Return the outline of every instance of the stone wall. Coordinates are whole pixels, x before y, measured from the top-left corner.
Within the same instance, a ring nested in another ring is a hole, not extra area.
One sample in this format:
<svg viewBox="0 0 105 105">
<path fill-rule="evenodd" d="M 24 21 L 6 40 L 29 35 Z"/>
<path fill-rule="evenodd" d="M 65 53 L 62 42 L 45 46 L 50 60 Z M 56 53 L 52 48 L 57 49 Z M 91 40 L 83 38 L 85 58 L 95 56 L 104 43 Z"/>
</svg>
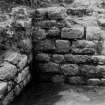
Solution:
<svg viewBox="0 0 105 105">
<path fill-rule="evenodd" d="M 62 82 L 62 83 L 66 82 L 75 85 L 105 85 L 105 34 L 105 30 L 101 28 L 100 27 L 96 19 L 96 14 L 98 13 L 97 11 L 90 8 L 86 6 L 81 6 L 77 7 L 75 3 L 74 7 L 72 6 L 68 8 L 62 7 L 61 6 L 57 7 L 40 8 L 35 11 L 32 22 L 34 28 L 33 35 L 33 40 L 34 52 L 36 55 L 36 60 L 38 63 L 40 69 L 40 75 L 41 81 L 48 81 L 58 83 Z M 100 16 L 98 15 L 97 15 L 98 18 Z"/>
</svg>

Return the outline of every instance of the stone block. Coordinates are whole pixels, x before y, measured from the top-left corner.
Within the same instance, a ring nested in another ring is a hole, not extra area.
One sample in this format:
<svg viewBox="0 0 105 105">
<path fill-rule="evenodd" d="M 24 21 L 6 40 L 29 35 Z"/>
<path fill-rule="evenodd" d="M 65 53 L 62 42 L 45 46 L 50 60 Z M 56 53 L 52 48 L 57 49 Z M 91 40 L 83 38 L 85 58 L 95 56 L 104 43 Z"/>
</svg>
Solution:
<svg viewBox="0 0 105 105">
<path fill-rule="evenodd" d="M 56 51 L 60 53 L 64 53 L 69 52 L 70 48 L 70 42 L 67 40 L 56 40 Z"/>
<path fill-rule="evenodd" d="M 48 10 L 48 18 L 51 19 L 58 20 L 59 19 L 63 19 L 67 16 L 66 11 L 67 10 L 63 7 L 49 7 Z"/>
<path fill-rule="evenodd" d="M 103 55 L 93 55 L 92 58 L 93 62 L 97 62 L 97 64 L 104 65 L 105 63 L 105 56 Z"/>
<path fill-rule="evenodd" d="M 57 26 L 57 22 L 54 20 L 42 20 L 44 21 L 39 21 L 35 23 L 35 26 L 39 27 L 38 26 L 42 28 L 43 29 L 50 29 L 52 27 L 56 27 Z"/>
<path fill-rule="evenodd" d="M 79 71 L 78 65 L 74 64 L 65 64 L 61 66 L 61 72 L 65 75 L 77 75 Z"/>
<path fill-rule="evenodd" d="M 88 63 L 92 62 L 91 56 L 85 55 L 75 55 L 69 54 L 65 54 L 64 57 L 65 57 L 65 61 L 73 63 Z"/>
<path fill-rule="evenodd" d="M 101 78 L 101 79 L 100 82 L 101 80 L 101 85 L 105 85 L 105 78 Z"/>
<path fill-rule="evenodd" d="M 47 40 L 40 41 L 37 43 L 36 43 L 35 47 L 35 51 L 54 51 L 55 49 L 55 45 L 54 41 L 46 39 Z"/>
<path fill-rule="evenodd" d="M 87 84 L 90 85 L 97 85 L 101 84 L 101 83 L 100 79 L 94 78 L 90 79 L 88 79 Z"/>
<path fill-rule="evenodd" d="M 22 72 L 18 73 L 18 75 L 15 79 L 15 82 L 18 83 L 22 82 L 24 79 L 25 81 L 25 79 L 30 72 L 29 71 L 29 67 L 27 67 L 23 69 Z"/>
<path fill-rule="evenodd" d="M 92 55 L 96 54 L 96 50 L 93 48 L 82 48 L 84 49 L 76 48 L 71 48 L 71 53 L 74 54 L 87 55 Z"/>
<path fill-rule="evenodd" d="M 64 56 L 60 54 L 56 54 L 52 55 L 52 56 L 51 60 L 56 63 L 60 63 L 64 61 Z"/>
<path fill-rule="evenodd" d="M 62 29 L 61 36 L 62 38 L 69 39 L 81 39 L 84 35 L 84 27 L 82 26 L 74 26 L 70 28 L 68 28 L 66 27 Z"/>
<path fill-rule="evenodd" d="M 98 72 L 98 70 L 96 66 L 92 65 L 82 65 L 79 67 L 80 73 L 81 71 L 81 75 L 86 75 L 88 77 L 94 77 L 98 75 L 96 75 Z"/>
<path fill-rule="evenodd" d="M 98 65 L 97 67 L 98 73 L 98 77 L 99 75 L 104 77 L 105 75 L 105 66 L 103 65 Z"/>
<path fill-rule="evenodd" d="M 46 33 L 44 29 L 38 28 L 34 30 L 33 31 L 32 36 L 33 40 L 32 38 L 33 42 L 36 42 L 46 38 Z"/>
<path fill-rule="evenodd" d="M 21 56 L 22 55 L 18 53 L 13 51 L 7 51 L 4 55 L 4 61 L 7 61 L 15 65 L 17 65 L 20 60 Z"/>
<path fill-rule="evenodd" d="M 75 76 L 71 77 L 68 77 L 68 83 L 75 85 L 81 85 L 86 84 L 83 78 L 79 76 Z"/>
<path fill-rule="evenodd" d="M 85 40 L 76 40 L 78 41 L 73 41 L 72 46 L 74 48 L 82 48 L 80 49 L 85 48 L 96 48 L 97 44 L 93 41 Z"/>
<path fill-rule="evenodd" d="M 105 55 L 105 41 L 103 41 L 102 44 L 102 48 L 100 49 L 101 51 L 100 50 L 101 55 Z"/>
<path fill-rule="evenodd" d="M 105 32 L 98 27 L 96 26 L 88 26 L 86 30 L 87 34 L 86 32 L 86 39 L 89 40 L 105 40 L 105 34 L 104 36 Z"/>
<path fill-rule="evenodd" d="M 60 29 L 56 27 L 52 27 L 52 28 L 48 30 L 48 36 L 51 37 L 59 37 L 60 35 Z"/>
<path fill-rule="evenodd" d="M 55 83 L 64 83 L 65 80 L 63 75 L 54 75 L 52 78 L 52 82 Z"/>
<path fill-rule="evenodd" d="M 46 62 L 50 61 L 50 57 L 49 54 L 45 53 L 40 53 L 35 55 L 37 56 L 35 57 L 36 61 L 45 62 Z"/>
<path fill-rule="evenodd" d="M 52 62 L 48 62 L 50 63 L 40 64 L 39 65 L 40 71 L 43 72 L 52 72 L 52 73 L 56 72 L 60 72 L 59 69 L 59 64 L 54 63 Z"/>
<path fill-rule="evenodd" d="M 16 66 L 13 65 L 9 63 L 5 62 L 1 64 L 0 65 L 0 79 L 2 80 L 6 80 L 13 79 L 15 76 L 17 72 L 17 70 Z"/>
</svg>

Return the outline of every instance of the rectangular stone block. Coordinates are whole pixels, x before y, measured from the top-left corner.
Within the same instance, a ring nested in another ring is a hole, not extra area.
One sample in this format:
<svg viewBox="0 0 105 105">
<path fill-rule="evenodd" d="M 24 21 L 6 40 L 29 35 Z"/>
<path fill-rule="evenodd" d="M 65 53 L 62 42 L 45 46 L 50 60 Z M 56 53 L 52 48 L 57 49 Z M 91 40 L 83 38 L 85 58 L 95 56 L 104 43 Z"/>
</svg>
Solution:
<svg viewBox="0 0 105 105">
<path fill-rule="evenodd" d="M 86 83 L 83 77 L 77 76 L 71 76 L 73 77 L 68 77 L 68 83 L 69 83 L 73 85 L 81 85 L 86 84 Z"/>
<path fill-rule="evenodd" d="M 58 20 L 59 19 L 63 19 L 67 16 L 66 11 L 67 10 L 63 7 L 49 7 L 48 10 L 48 18 L 51 19 Z"/>
<path fill-rule="evenodd" d="M 5 63 L 1 63 L 0 66 L 0 79 L 3 80 L 9 80 L 14 78 L 18 70 L 17 70 L 16 66 L 13 65 L 7 62 L 3 62 Z"/>
<path fill-rule="evenodd" d="M 61 33 L 61 37 L 67 39 L 81 39 L 84 35 L 84 27 L 80 26 L 74 26 L 71 28 L 66 28 L 68 27 L 63 28 Z"/>
<path fill-rule="evenodd" d="M 100 44 L 103 44 L 99 47 L 102 47 L 100 49 L 100 53 L 101 55 L 105 55 L 105 41 L 104 41 Z"/>
<path fill-rule="evenodd" d="M 45 53 L 40 53 L 35 55 L 36 57 L 35 56 L 36 61 L 45 62 L 46 62 L 50 61 L 50 57 L 49 54 Z"/>
<path fill-rule="evenodd" d="M 61 66 L 61 72 L 65 75 L 67 76 L 68 75 L 72 76 L 70 75 L 76 75 L 80 72 L 79 71 L 78 65 L 74 64 L 65 64 Z"/>
<path fill-rule="evenodd" d="M 96 78 L 91 78 L 93 79 L 88 79 L 87 84 L 90 85 L 95 85 L 93 86 L 97 85 L 100 85 L 101 83 L 100 79 Z"/>
<path fill-rule="evenodd" d="M 105 31 L 101 30 L 99 27 L 95 26 L 88 26 L 86 29 L 86 39 L 89 40 L 105 40 Z"/>
<path fill-rule="evenodd" d="M 89 77 L 96 77 L 98 72 L 98 70 L 96 66 L 92 65 L 82 65 L 78 67 L 80 68 L 79 69 L 81 73 L 81 75 L 83 75 Z"/>
<path fill-rule="evenodd" d="M 53 54 L 51 60 L 56 63 L 60 63 L 64 61 L 64 56 L 60 54 Z"/>
<path fill-rule="evenodd" d="M 56 72 L 60 72 L 59 69 L 59 64 L 54 63 L 52 62 L 48 62 L 50 63 L 40 64 L 39 65 L 40 71 L 43 72 L 52 72 L 52 73 Z"/>
<path fill-rule="evenodd" d="M 84 49 L 76 48 L 71 48 L 71 52 L 72 54 L 85 55 L 92 55 L 96 54 L 96 50 L 93 48 L 82 48 Z"/>
<path fill-rule="evenodd" d="M 66 54 L 64 55 L 65 61 L 73 63 L 91 63 L 92 61 L 91 56 L 85 55 L 74 55 L 70 54 Z"/>
<path fill-rule="evenodd" d="M 98 63 L 96 64 L 104 65 L 105 63 L 105 56 L 103 55 L 93 55 L 92 58 L 93 61 L 96 62 Z"/>
<path fill-rule="evenodd" d="M 64 53 L 69 52 L 69 51 L 71 47 L 70 46 L 70 42 L 67 40 L 56 40 L 56 51 L 60 53 Z"/>
<path fill-rule="evenodd" d="M 54 41 L 46 39 L 47 40 L 39 41 L 39 42 L 35 44 L 35 51 L 54 51 L 55 49 L 55 45 Z"/>
<path fill-rule="evenodd" d="M 57 26 L 57 22 L 54 20 L 42 20 L 44 21 L 39 21 L 35 23 L 35 26 L 40 27 L 43 29 L 49 29 L 49 28 Z"/>
<path fill-rule="evenodd" d="M 49 37 L 59 37 L 60 35 L 60 29 L 56 27 L 53 27 L 49 29 L 47 35 Z"/>
<path fill-rule="evenodd" d="M 72 46 L 74 48 L 82 48 L 80 49 L 85 48 L 96 48 L 97 44 L 96 42 L 87 40 L 76 40 L 78 41 L 73 41 Z"/>
</svg>

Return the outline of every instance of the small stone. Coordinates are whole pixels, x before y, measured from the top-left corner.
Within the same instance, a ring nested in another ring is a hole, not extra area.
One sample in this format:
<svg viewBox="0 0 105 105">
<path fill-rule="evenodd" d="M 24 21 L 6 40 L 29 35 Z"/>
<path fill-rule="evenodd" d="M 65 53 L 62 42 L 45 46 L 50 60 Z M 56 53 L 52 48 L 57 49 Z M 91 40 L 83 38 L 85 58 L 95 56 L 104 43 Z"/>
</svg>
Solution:
<svg viewBox="0 0 105 105">
<path fill-rule="evenodd" d="M 84 33 L 84 28 L 81 26 L 75 26 L 71 28 L 64 27 L 66 28 L 63 28 L 61 33 L 61 37 L 67 39 L 81 39 L 83 37 Z"/>
<path fill-rule="evenodd" d="M 101 78 L 101 85 L 105 85 L 105 78 Z"/>
<path fill-rule="evenodd" d="M 50 63 L 40 64 L 39 63 L 40 71 L 43 72 L 53 72 L 51 73 L 55 72 L 59 72 L 59 64 L 54 63 L 52 62 L 48 62 Z"/>
<path fill-rule="evenodd" d="M 64 75 L 77 75 L 79 71 L 78 66 L 79 65 L 73 64 L 65 64 L 61 66 L 61 71 L 62 71 Z"/>
<path fill-rule="evenodd" d="M 90 79 L 88 79 L 88 82 L 87 80 L 88 85 L 99 85 L 101 83 L 100 79 L 94 78 Z"/>
<path fill-rule="evenodd" d="M 85 84 L 85 82 L 83 78 L 79 76 L 75 76 L 71 77 L 68 77 L 68 82 L 71 84 L 76 85 L 80 85 Z"/>
<path fill-rule="evenodd" d="M 69 52 L 70 48 L 70 42 L 67 40 L 56 40 L 56 51 L 59 52 L 63 53 L 68 52 Z"/>
<path fill-rule="evenodd" d="M 19 95 L 22 90 L 22 88 L 18 85 L 17 84 L 14 90 L 15 91 L 15 95 Z"/>
<path fill-rule="evenodd" d="M 50 56 L 48 54 L 44 53 L 39 53 L 41 54 L 37 54 L 35 58 L 37 61 L 48 62 L 50 60 Z"/>
<path fill-rule="evenodd" d="M 64 56 L 59 54 L 54 54 L 52 57 L 52 61 L 56 63 L 60 63 L 64 61 Z"/>
</svg>

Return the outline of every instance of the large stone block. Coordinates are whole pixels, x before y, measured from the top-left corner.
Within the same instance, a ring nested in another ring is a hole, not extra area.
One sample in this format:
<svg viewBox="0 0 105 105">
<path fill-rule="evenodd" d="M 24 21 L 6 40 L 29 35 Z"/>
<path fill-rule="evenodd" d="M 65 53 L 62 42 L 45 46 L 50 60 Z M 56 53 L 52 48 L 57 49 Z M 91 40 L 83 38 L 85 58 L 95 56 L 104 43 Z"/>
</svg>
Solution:
<svg viewBox="0 0 105 105">
<path fill-rule="evenodd" d="M 40 28 L 37 28 L 34 30 L 33 31 L 32 37 L 33 39 L 32 38 L 33 42 L 36 42 L 46 38 L 46 34 L 45 30 Z"/>
<path fill-rule="evenodd" d="M 104 36 L 105 32 L 105 31 L 101 30 L 99 27 L 95 26 L 88 26 L 86 30 L 86 39 L 89 40 L 105 40 L 105 34 Z"/>
<path fill-rule="evenodd" d="M 44 53 L 43 53 L 36 54 L 36 58 L 35 56 L 36 61 L 47 62 L 51 59 L 50 58 L 49 54 Z"/>
<path fill-rule="evenodd" d="M 39 63 L 40 71 L 43 72 L 52 72 L 52 73 L 56 72 L 60 72 L 59 69 L 59 64 L 54 63 L 52 62 L 48 62 L 50 63 L 40 64 Z"/>
<path fill-rule="evenodd" d="M 88 63 L 92 62 L 91 56 L 85 55 L 75 55 L 69 54 L 65 54 L 64 57 L 65 57 L 65 61 L 73 63 Z"/>
<path fill-rule="evenodd" d="M 75 85 L 81 85 L 86 84 L 83 78 L 79 76 L 75 76 L 71 77 L 68 77 L 68 83 Z"/>
<path fill-rule="evenodd" d="M 70 48 L 70 42 L 67 40 L 56 40 L 56 51 L 60 53 L 64 53 L 69 52 Z"/>
<path fill-rule="evenodd" d="M 44 29 L 49 29 L 49 28 L 57 26 L 57 22 L 54 20 L 42 20 L 44 21 L 39 21 L 35 23 L 35 26 L 39 27 L 38 26 Z"/>
<path fill-rule="evenodd" d="M 63 28 L 61 33 L 61 37 L 67 39 L 81 39 L 84 35 L 84 27 L 82 26 L 74 26 L 71 28 L 66 28 L 68 27 Z"/>
<path fill-rule="evenodd" d="M 51 51 L 55 50 L 55 45 L 54 41 L 46 39 L 47 40 L 40 41 L 37 43 L 36 43 L 35 47 L 35 51 Z"/>
<path fill-rule="evenodd" d="M 52 56 L 51 60 L 56 63 L 60 63 L 64 61 L 64 56 L 60 54 L 56 54 L 52 55 Z"/>
<path fill-rule="evenodd" d="M 78 66 L 79 65 L 73 64 L 65 64 L 61 66 L 61 72 L 65 75 L 77 75 L 79 71 Z"/>
<path fill-rule="evenodd" d="M 15 76 L 18 70 L 17 70 L 16 66 L 13 65 L 7 62 L 3 62 L 5 63 L 0 64 L 0 79 L 2 80 L 6 80 L 13 79 Z"/>
</svg>

